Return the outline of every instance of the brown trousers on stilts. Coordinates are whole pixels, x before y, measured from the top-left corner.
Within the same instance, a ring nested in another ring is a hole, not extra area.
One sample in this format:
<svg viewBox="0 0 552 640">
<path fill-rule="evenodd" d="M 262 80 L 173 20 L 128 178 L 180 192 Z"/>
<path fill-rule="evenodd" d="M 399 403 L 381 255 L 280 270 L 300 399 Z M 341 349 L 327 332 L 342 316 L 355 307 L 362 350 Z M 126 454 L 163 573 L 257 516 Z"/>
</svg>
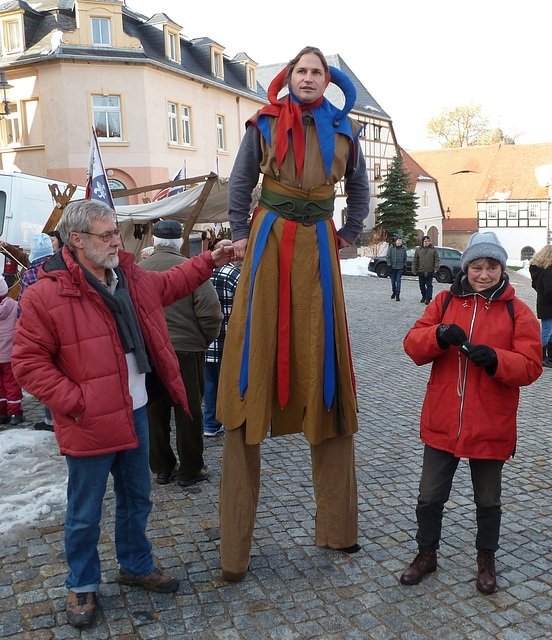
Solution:
<svg viewBox="0 0 552 640">
<path fill-rule="evenodd" d="M 260 488 L 260 444 L 250 445 L 245 444 L 245 426 L 226 432 L 225 437 L 220 490 L 219 511 L 221 542 L 220 547 L 222 570 L 238 574 L 247 571 L 249 566 L 252 537 Z M 317 506 L 315 533 L 315 545 L 337 549 L 345 548 L 357 544 L 358 532 L 358 507 L 353 436 L 328 438 L 318 445 L 311 445 L 313 487 Z"/>
</svg>

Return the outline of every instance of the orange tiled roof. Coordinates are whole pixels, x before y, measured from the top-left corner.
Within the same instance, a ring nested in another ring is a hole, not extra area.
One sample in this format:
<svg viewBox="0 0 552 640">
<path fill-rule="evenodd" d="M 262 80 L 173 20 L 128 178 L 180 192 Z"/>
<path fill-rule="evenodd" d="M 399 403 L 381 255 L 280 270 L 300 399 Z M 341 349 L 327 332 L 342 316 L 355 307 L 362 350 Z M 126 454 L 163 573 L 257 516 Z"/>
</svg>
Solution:
<svg viewBox="0 0 552 640">
<path fill-rule="evenodd" d="M 447 223 L 453 229 L 456 219 L 477 217 L 477 201 L 498 199 L 519 200 L 544 199 L 549 198 L 544 176 L 552 177 L 552 142 L 532 145 L 496 145 L 410 152 L 410 156 L 432 176 L 437 180 L 445 212 L 449 209 L 451 216 Z"/>
</svg>

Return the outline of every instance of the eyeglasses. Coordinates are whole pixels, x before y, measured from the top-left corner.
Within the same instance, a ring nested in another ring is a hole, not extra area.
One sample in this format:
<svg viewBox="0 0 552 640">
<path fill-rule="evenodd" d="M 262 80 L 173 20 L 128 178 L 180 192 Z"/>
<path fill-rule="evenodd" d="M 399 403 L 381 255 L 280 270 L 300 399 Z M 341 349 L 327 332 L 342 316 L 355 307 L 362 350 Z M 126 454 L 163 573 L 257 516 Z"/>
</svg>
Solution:
<svg viewBox="0 0 552 640">
<path fill-rule="evenodd" d="M 121 228 L 116 228 L 112 231 L 106 232 L 102 234 L 84 231 L 80 231 L 79 233 L 96 236 L 102 239 L 102 241 L 106 243 L 111 241 L 114 236 L 118 239 L 121 235 Z"/>
</svg>

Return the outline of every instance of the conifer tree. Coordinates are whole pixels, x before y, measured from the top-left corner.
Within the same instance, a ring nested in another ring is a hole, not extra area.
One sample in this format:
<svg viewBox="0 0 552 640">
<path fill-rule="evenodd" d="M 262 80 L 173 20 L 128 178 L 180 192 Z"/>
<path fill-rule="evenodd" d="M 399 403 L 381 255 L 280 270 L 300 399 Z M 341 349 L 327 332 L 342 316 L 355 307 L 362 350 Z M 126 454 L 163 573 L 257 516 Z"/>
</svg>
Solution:
<svg viewBox="0 0 552 640">
<path fill-rule="evenodd" d="M 417 196 L 409 190 L 412 178 L 406 169 L 401 154 L 396 154 L 378 197 L 382 199 L 376 208 L 376 229 L 383 229 L 387 234 L 389 238 L 395 237 L 397 233 L 402 233 L 404 242 L 408 245 L 409 239 L 417 238 L 415 227 L 416 222 Z"/>
</svg>

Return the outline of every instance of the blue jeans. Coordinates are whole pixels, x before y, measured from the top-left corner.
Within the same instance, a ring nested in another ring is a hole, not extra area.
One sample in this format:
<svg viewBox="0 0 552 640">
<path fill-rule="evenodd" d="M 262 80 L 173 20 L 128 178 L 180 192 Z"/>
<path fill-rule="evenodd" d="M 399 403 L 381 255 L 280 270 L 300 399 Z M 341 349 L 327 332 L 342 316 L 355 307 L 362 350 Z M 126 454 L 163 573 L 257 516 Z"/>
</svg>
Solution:
<svg viewBox="0 0 552 640">
<path fill-rule="evenodd" d="M 418 502 L 416 510 L 418 529 L 416 539 L 420 547 L 434 550 L 439 548 L 443 511 L 450 494 L 453 478 L 460 459 L 448 452 L 436 449 L 426 445 L 424 451 L 422 474 L 420 482 Z M 498 550 L 501 518 L 501 483 L 504 461 L 487 459 L 469 459 L 476 510 L 477 533 L 475 546 L 477 550 Z"/>
<path fill-rule="evenodd" d="M 209 432 L 216 432 L 222 425 L 216 418 L 216 409 L 218 386 L 221 366 L 221 362 L 205 362 L 205 382 L 204 399 L 203 422 L 203 430 Z"/>
<path fill-rule="evenodd" d="M 403 270 L 401 269 L 391 269 L 390 274 L 391 281 L 392 287 L 392 291 L 398 295 L 401 290 L 401 281 Z"/>
<path fill-rule="evenodd" d="M 431 300 L 433 296 L 433 273 L 430 273 L 427 277 L 422 274 L 418 275 L 419 281 L 419 285 L 422 297 L 426 300 Z"/>
<path fill-rule="evenodd" d="M 552 319 L 541 319 L 542 335 L 542 345 L 545 346 L 552 341 Z"/>
<path fill-rule="evenodd" d="M 65 587 L 76 592 L 91 592 L 97 590 L 101 579 L 100 562 L 97 547 L 100 534 L 100 522 L 103 502 L 109 473 L 113 475 L 116 500 L 115 536 L 116 555 L 122 571 L 134 577 L 143 577 L 150 574 L 155 568 L 151 552 L 152 546 L 146 536 L 147 519 L 152 507 L 150 499 L 151 481 L 149 467 L 149 449 L 148 426 L 146 407 L 134 411 L 134 426 L 140 447 L 112 453 L 80 457 L 66 455 L 69 474 L 67 493 L 68 500 L 65 529 L 65 546 L 69 571 Z"/>
</svg>

